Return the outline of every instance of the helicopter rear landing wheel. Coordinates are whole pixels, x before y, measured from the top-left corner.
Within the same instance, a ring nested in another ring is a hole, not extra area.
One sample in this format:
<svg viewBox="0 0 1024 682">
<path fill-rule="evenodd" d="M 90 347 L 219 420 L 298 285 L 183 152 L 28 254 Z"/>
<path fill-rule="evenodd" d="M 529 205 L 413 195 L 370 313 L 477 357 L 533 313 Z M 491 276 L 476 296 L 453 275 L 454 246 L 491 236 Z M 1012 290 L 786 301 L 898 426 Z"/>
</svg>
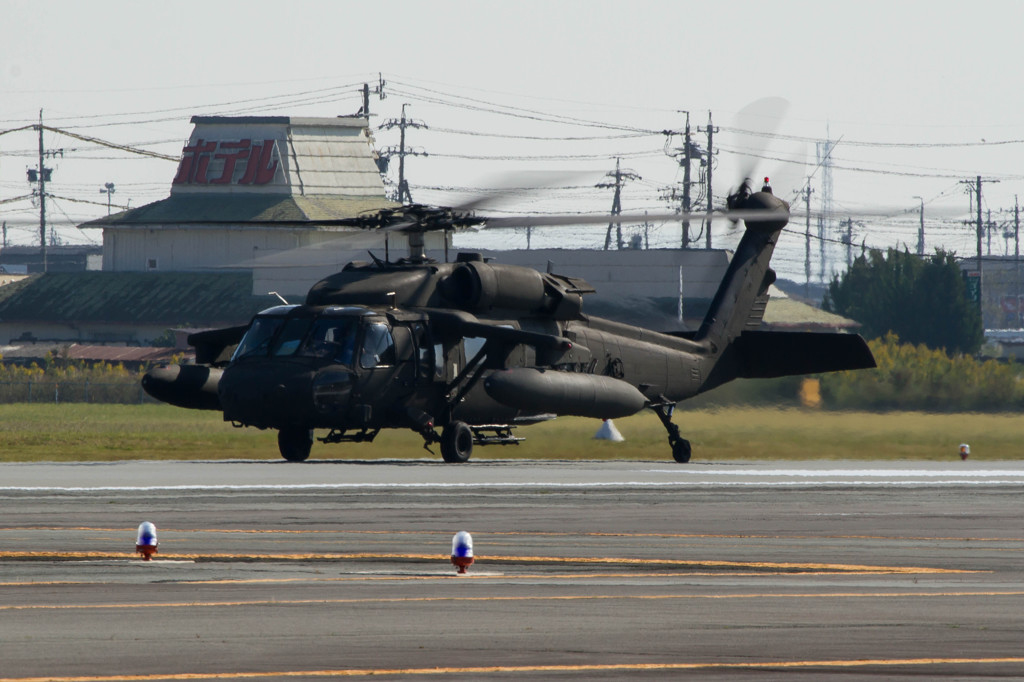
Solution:
<svg viewBox="0 0 1024 682">
<path fill-rule="evenodd" d="M 671 449 L 673 458 L 676 462 L 683 463 L 689 462 L 691 457 L 691 445 L 689 441 L 681 437 L 678 426 L 671 422 L 671 417 L 674 411 L 675 405 L 671 403 L 652 406 L 662 422 L 668 434 L 668 439 Z"/>
<path fill-rule="evenodd" d="M 683 463 L 689 462 L 691 457 L 691 445 L 689 441 L 685 439 L 680 438 L 671 444 L 673 458 L 676 462 Z"/>
<path fill-rule="evenodd" d="M 474 436 L 468 425 L 461 421 L 453 421 L 444 428 L 441 438 L 441 450 L 443 461 L 450 463 L 463 463 L 468 461 L 472 453 Z"/>
<path fill-rule="evenodd" d="M 278 444 L 281 455 L 288 461 L 299 462 L 306 460 L 309 456 L 313 441 L 313 432 L 309 429 L 298 427 L 283 427 L 278 434 Z"/>
</svg>

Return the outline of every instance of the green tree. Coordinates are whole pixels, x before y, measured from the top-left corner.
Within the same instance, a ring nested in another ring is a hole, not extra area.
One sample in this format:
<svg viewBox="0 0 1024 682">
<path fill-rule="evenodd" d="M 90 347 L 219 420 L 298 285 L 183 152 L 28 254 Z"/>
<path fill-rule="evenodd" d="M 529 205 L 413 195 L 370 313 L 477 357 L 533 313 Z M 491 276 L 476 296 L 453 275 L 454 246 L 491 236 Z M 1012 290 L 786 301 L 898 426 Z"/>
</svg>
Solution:
<svg viewBox="0 0 1024 682">
<path fill-rule="evenodd" d="M 944 349 L 949 353 L 977 353 L 983 342 L 983 330 L 980 311 L 967 297 L 965 284 L 953 254 L 939 250 L 934 255 L 923 258 L 890 248 L 886 253 L 874 249 L 858 257 L 847 272 L 834 278 L 830 284 L 823 305 L 826 310 L 854 319 L 862 324 L 861 333 L 868 338 L 879 338 L 892 331 L 909 344 L 923 344 L 932 349 Z"/>
</svg>

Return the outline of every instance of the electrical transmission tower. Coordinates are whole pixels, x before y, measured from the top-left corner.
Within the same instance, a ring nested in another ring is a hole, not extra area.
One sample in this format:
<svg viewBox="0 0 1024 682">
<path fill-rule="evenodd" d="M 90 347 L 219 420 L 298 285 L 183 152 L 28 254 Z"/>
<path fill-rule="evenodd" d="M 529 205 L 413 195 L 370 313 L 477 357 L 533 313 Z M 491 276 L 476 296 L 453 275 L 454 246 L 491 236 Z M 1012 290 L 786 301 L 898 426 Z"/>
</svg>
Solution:
<svg viewBox="0 0 1024 682">
<path fill-rule="evenodd" d="M 806 214 L 805 223 L 805 277 L 804 298 L 810 300 L 811 259 L 810 230 L 810 197 L 813 191 L 810 185 L 810 179 L 808 179 L 808 183 L 802 191 Z"/>
<path fill-rule="evenodd" d="M 396 155 L 399 159 L 399 178 L 397 196 L 396 200 L 400 203 L 413 203 L 405 175 L 405 156 L 427 156 L 427 152 L 420 150 L 413 150 L 406 147 L 406 128 L 427 128 L 426 124 L 406 118 L 406 111 L 407 104 L 402 104 L 401 119 L 391 119 L 380 126 L 382 130 L 398 127 L 400 131 L 400 142 L 398 147 L 389 147 L 379 154 L 386 159 Z"/>
<path fill-rule="evenodd" d="M 631 171 L 621 171 L 620 166 L 620 159 L 616 158 L 616 169 L 605 176 L 613 178 L 613 182 L 596 184 L 596 188 L 613 188 L 614 192 L 611 216 L 617 216 L 621 214 L 621 191 L 624 181 L 642 179 L 639 175 Z M 621 250 L 624 246 L 622 235 L 621 222 L 611 221 L 608 227 L 604 249 L 609 251 L 611 239 L 612 229 L 616 227 L 617 248 Z"/>
<path fill-rule="evenodd" d="M 836 142 L 827 139 L 816 143 L 816 162 L 822 172 L 821 179 L 821 186 L 819 195 L 821 203 L 821 213 L 818 218 L 817 225 L 820 258 L 819 281 L 823 285 L 826 281 L 827 273 L 826 250 L 826 236 L 831 233 L 833 226 L 833 196 L 832 155 Z M 826 136 L 830 137 L 827 129 Z M 809 204 L 806 209 L 810 211 Z"/>
</svg>

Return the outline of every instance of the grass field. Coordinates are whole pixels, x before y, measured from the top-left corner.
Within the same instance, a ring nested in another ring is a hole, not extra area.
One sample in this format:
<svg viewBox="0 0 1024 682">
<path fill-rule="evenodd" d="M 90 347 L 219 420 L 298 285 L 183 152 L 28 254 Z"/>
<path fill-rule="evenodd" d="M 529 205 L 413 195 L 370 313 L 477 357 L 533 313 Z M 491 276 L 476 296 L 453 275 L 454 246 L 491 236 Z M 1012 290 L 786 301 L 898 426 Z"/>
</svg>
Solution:
<svg viewBox="0 0 1024 682">
<path fill-rule="evenodd" d="M 1024 457 L 1024 417 L 1013 414 L 952 414 L 829 412 L 782 409 L 731 408 L 711 410 L 677 410 L 674 420 L 693 445 L 694 461 L 769 459 L 900 459 L 957 460 L 959 443 L 970 443 L 972 460 L 1016 459 Z M 276 432 L 234 428 L 221 420 L 219 413 L 186 410 L 165 405 L 0 404 L 0 461 L 76 461 L 138 459 L 278 459 Z M 653 412 L 615 421 L 626 442 L 612 443 L 592 439 L 601 423 L 593 419 L 565 418 L 516 430 L 526 441 L 517 446 L 476 448 L 474 458 L 594 459 L 672 460 L 664 429 Z M 373 444 L 315 445 L 311 457 L 331 459 L 416 458 L 428 456 L 418 435 L 404 431 L 383 431 Z"/>
</svg>

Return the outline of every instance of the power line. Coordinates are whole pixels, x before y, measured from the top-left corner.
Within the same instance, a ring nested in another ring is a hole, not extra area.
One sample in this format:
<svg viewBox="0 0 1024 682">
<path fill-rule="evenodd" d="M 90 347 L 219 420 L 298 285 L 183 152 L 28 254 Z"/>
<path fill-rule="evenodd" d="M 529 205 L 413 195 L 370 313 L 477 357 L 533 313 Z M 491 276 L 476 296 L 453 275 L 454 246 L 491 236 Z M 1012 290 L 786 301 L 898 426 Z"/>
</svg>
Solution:
<svg viewBox="0 0 1024 682">
<path fill-rule="evenodd" d="M 914 142 L 896 142 L 850 141 L 844 140 L 844 146 L 876 148 L 903 148 L 922 149 L 933 148 L 937 149 L 1002 146 L 1024 144 L 1024 139 L 1013 139 L 990 141 L 983 140 L 972 142 L 942 142 L 936 143 Z M 817 138 L 772 132 L 768 132 L 725 127 L 721 130 L 737 134 L 767 138 L 810 143 L 817 142 Z"/>
</svg>

